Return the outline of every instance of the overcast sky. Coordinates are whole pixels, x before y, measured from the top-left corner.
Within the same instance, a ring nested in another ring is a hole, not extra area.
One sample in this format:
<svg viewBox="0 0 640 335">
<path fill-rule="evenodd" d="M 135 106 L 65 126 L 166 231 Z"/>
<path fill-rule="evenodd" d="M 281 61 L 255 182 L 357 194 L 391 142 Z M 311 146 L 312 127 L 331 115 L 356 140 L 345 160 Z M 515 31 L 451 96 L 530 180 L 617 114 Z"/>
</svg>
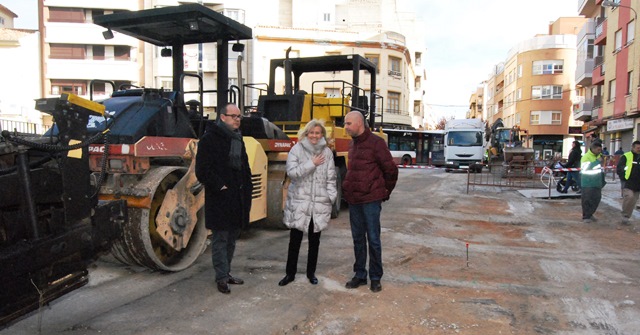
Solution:
<svg viewBox="0 0 640 335">
<path fill-rule="evenodd" d="M 508 51 L 521 41 L 532 37 L 536 34 L 548 32 L 548 24 L 562 16 L 577 16 L 578 0 L 397 0 L 399 9 L 414 11 L 425 23 L 425 29 L 427 52 L 422 61 L 427 71 L 426 96 L 429 111 L 433 112 L 438 120 L 440 116 L 463 118 L 468 108 L 470 95 L 481 81 L 487 79 L 493 65 L 505 60 Z M 17 28 L 37 29 L 37 0 L 0 0 L 1 4 L 5 5 L 19 16 L 15 23 Z"/>
<path fill-rule="evenodd" d="M 412 9 L 425 23 L 427 53 L 422 59 L 427 71 L 426 96 L 427 103 L 432 104 L 428 107 L 437 116 L 436 121 L 440 116 L 464 118 L 468 108 L 470 95 L 476 90 L 477 85 L 488 77 L 493 65 L 506 60 L 507 52 L 520 42 L 541 33 L 546 35 L 549 23 L 560 17 L 578 16 L 578 0 L 397 0 L 401 9 Z"/>
</svg>

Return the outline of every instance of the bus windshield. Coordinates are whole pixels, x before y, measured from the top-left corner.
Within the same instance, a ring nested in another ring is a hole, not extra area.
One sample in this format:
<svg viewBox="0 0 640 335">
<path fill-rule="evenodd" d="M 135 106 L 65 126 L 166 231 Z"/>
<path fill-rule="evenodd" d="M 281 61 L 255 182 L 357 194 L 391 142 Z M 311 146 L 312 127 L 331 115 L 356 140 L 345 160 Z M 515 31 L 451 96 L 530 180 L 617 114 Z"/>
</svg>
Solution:
<svg viewBox="0 0 640 335">
<path fill-rule="evenodd" d="M 447 144 L 453 146 L 483 146 L 482 139 L 483 136 L 481 131 L 450 131 L 448 134 L 448 139 Z"/>
</svg>

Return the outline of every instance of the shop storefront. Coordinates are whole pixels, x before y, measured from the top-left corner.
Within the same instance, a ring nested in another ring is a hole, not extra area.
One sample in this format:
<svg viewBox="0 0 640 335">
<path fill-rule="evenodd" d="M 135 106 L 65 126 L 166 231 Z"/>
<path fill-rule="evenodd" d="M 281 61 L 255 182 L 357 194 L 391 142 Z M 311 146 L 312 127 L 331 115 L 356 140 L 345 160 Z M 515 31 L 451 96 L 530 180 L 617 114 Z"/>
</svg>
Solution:
<svg viewBox="0 0 640 335">
<path fill-rule="evenodd" d="M 622 119 L 608 120 L 606 126 L 606 130 L 601 138 L 604 142 L 604 147 L 605 145 L 611 154 L 621 148 L 625 152 L 630 150 L 634 138 L 633 134 L 634 126 L 634 119 L 628 118 L 620 118 Z"/>
</svg>

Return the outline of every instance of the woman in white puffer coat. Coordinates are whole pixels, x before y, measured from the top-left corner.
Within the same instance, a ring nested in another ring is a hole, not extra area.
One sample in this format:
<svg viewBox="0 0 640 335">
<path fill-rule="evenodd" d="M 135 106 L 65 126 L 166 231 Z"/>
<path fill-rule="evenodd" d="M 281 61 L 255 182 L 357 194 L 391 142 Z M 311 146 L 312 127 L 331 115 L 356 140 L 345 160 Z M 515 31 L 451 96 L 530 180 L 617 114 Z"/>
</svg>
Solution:
<svg viewBox="0 0 640 335">
<path fill-rule="evenodd" d="M 308 233 L 309 244 L 307 266 L 307 277 L 312 285 L 319 283 L 315 275 L 321 231 L 327 227 L 331 216 L 332 205 L 337 199 L 336 174 L 332 150 L 327 148 L 325 122 L 313 119 L 298 134 L 298 142 L 289 153 L 286 165 L 287 174 L 291 180 L 288 191 L 284 212 L 284 224 L 290 228 L 290 237 L 286 270 L 286 275 L 279 283 L 280 287 L 286 285 L 294 280 L 297 269 L 298 256 L 304 232 Z"/>
</svg>

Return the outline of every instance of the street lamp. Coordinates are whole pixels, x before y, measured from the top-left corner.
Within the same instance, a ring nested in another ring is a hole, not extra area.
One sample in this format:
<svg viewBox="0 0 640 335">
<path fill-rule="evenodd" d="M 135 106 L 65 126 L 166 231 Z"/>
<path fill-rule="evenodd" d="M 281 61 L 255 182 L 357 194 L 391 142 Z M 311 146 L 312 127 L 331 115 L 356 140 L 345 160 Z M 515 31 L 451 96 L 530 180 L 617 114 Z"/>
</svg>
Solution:
<svg viewBox="0 0 640 335">
<path fill-rule="evenodd" d="M 613 9 L 618 8 L 616 7 L 621 7 L 630 9 L 634 14 L 634 20 L 637 19 L 637 13 L 632 7 L 624 5 L 621 5 L 619 2 L 606 0 L 602 2 L 601 6 L 604 7 L 610 7 Z"/>
</svg>

